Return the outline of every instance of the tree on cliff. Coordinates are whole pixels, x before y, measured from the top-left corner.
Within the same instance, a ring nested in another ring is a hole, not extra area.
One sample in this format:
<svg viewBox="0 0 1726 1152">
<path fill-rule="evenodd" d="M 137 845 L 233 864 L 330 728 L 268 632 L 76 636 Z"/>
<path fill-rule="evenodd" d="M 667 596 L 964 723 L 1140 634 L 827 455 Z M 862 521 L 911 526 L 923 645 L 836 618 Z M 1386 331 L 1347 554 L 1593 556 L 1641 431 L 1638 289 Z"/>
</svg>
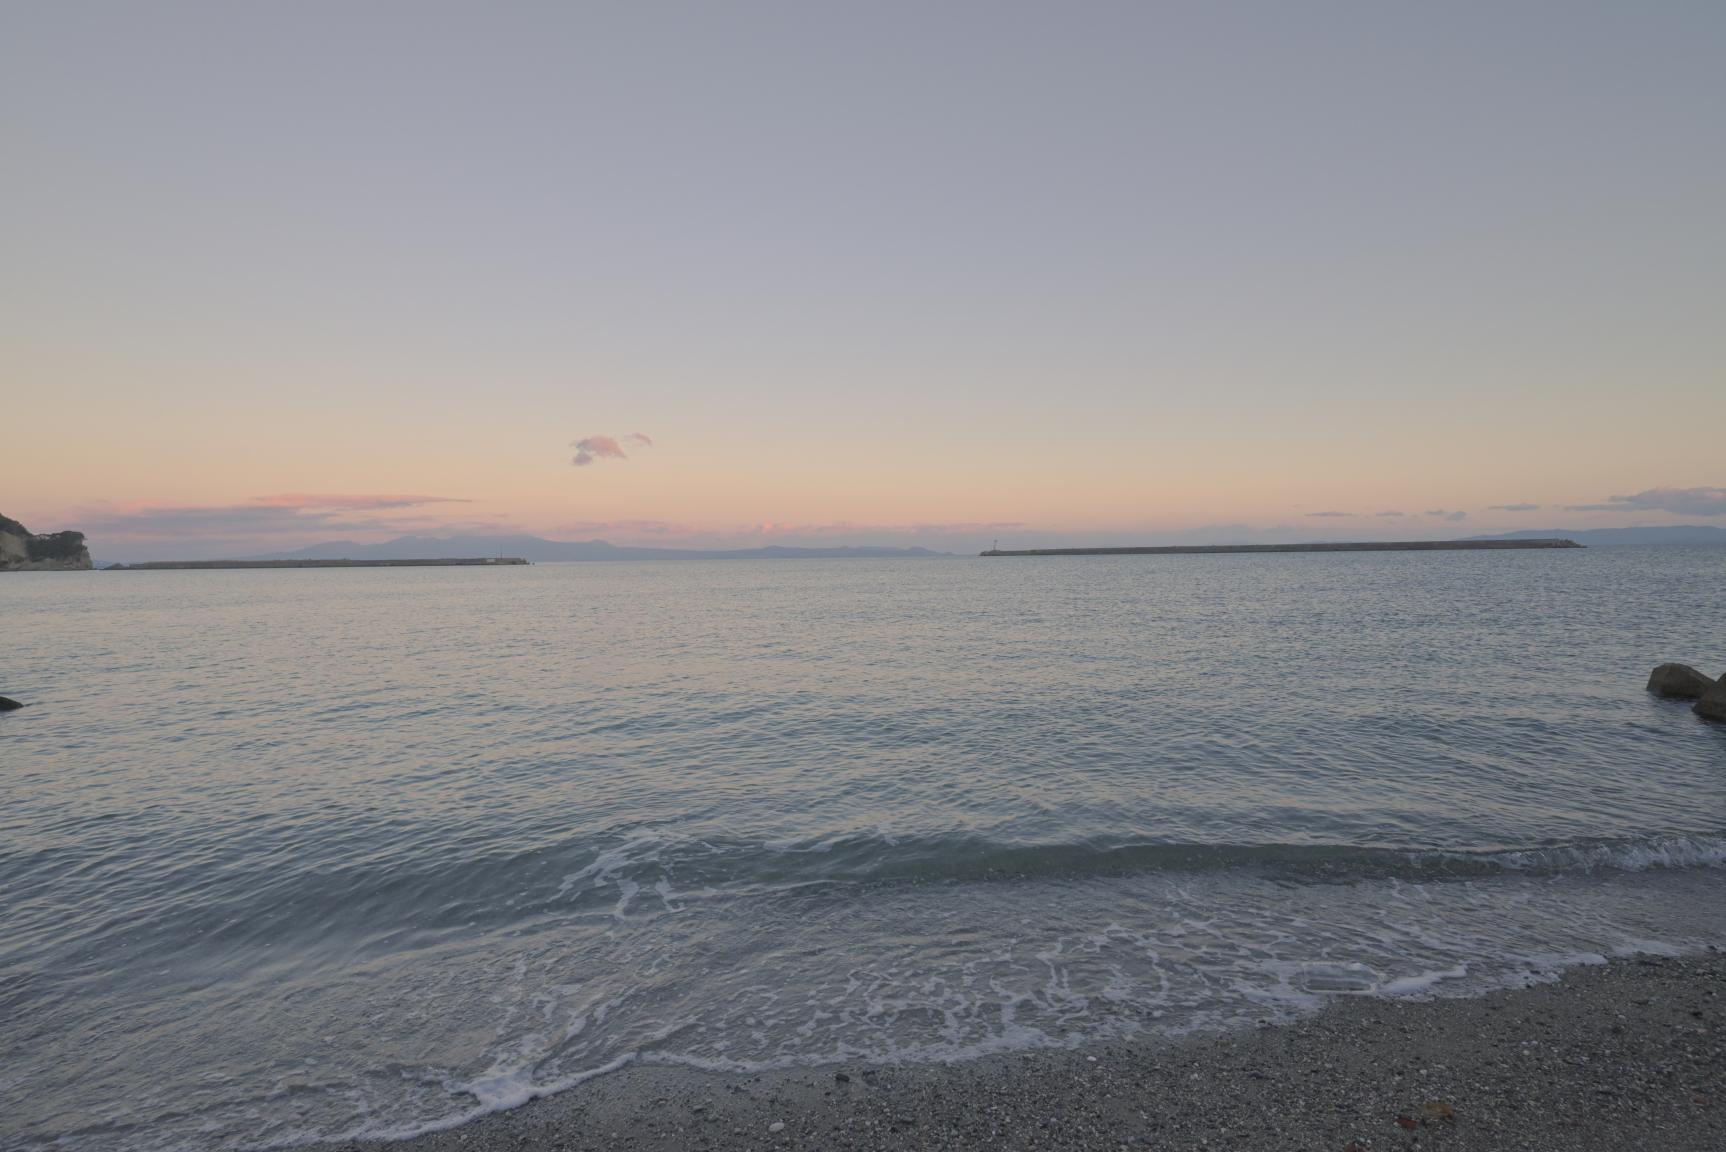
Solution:
<svg viewBox="0 0 1726 1152">
<path fill-rule="evenodd" d="M 89 569 L 92 565 L 83 532 L 65 531 L 47 534 L 31 534 L 24 524 L 0 514 L 0 569 L 28 567 Z"/>
</svg>

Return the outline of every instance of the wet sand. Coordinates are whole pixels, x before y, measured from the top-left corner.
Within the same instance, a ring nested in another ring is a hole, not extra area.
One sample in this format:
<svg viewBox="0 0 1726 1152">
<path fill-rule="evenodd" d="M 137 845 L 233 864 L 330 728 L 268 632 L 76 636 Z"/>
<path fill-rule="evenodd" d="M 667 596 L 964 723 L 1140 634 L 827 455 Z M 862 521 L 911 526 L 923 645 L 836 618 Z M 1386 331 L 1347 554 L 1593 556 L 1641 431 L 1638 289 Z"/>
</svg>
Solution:
<svg viewBox="0 0 1726 1152">
<path fill-rule="evenodd" d="M 637 1064 L 562 1094 L 450 1130 L 395 1143 L 351 1142 L 323 1147 L 401 1152 L 504 1152 L 605 1149 L 1308 1149 L 1343 1152 L 1433 1148 L 1486 1150 L 1726 1150 L 1726 953 L 1684 958 L 1634 958 L 1570 971 L 1561 981 L 1464 1000 L 1347 1000 L 1302 1021 L 1241 1032 L 986 1057 L 961 1064 L 871 1067 L 855 1064 L 737 1076 Z"/>
</svg>

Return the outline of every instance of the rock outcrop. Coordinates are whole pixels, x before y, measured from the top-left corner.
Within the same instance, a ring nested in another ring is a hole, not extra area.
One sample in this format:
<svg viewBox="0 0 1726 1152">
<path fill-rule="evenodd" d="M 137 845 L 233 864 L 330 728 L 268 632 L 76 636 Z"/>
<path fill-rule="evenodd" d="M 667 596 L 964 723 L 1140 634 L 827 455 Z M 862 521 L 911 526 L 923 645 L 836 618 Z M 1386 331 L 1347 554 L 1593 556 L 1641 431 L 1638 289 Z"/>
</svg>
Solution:
<svg viewBox="0 0 1726 1152">
<path fill-rule="evenodd" d="M 1698 700 L 1694 707 L 1696 713 L 1710 720 L 1726 722 L 1726 674 L 1724 674 Z"/>
<path fill-rule="evenodd" d="M 19 522 L 0 515 L 0 571 L 59 570 L 86 570 L 93 567 L 83 533 L 72 531 L 44 534 L 32 534 Z"/>
<path fill-rule="evenodd" d="M 1698 700 L 1716 685 L 1714 679 L 1687 665 L 1676 663 L 1666 663 L 1655 667 L 1647 685 L 1647 690 L 1663 697 Z"/>
</svg>

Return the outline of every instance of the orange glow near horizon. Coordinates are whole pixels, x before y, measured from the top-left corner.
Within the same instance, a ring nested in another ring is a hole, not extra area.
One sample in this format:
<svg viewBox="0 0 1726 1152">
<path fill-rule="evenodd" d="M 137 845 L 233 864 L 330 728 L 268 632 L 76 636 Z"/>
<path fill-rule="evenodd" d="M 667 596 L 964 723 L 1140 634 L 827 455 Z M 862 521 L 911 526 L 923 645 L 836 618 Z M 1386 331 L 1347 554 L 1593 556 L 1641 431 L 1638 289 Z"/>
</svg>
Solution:
<svg viewBox="0 0 1726 1152">
<path fill-rule="evenodd" d="M 11 163 L 0 206 L 14 225 L 0 270 L 0 511 L 36 528 L 84 527 L 99 554 L 267 548 L 414 533 L 589 531 L 632 542 L 823 538 L 863 543 L 1026 541 L 1209 531 L 1327 538 L 1726 519 L 1707 499 L 1641 494 L 1726 486 L 1726 372 L 1717 303 L 1726 298 L 1726 150 L 1704 148 L 1726 99 L 1715 10 L 1590 9 L 1553 37 L 1549 20 L 1431 8 L 1348 18 L 1122 5 L 1080 21 L 1031 8 L 997 21 L 933 20 L 907 36 L 902 14 L 869 5 L 797 20 L 715 11 L 672 18 L 627 6 L 444 12 L 404 55 L 396 20 L 356 11 L 335 35 L 316 13 L 238 6 L 201 11 L 20 9 L 0 47 Z M 1647 75 L 1603 87 L 1598 58 Z M 710 52 L 681 22 L 694 21 L 730 47 Z"/>
</svg>

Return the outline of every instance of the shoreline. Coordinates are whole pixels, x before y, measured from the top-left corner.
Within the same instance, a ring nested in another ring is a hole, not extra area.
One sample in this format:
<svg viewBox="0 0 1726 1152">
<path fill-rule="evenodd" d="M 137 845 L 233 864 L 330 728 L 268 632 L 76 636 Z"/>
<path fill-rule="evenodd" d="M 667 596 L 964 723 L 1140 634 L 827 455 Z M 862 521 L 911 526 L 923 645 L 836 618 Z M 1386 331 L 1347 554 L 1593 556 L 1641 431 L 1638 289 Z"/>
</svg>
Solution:
<svg viewBox="0 0 1726 1152">
<path fill-rule="evenodd" d="M 1681 957 L 1641 955 L 1568 970 L 1557 980 L 1465 999 L 1342 998 L 1313 1016 L 1244 1030 L 990 1055 L 952 1064 L 870 1065 L 851 1063 L 747 1073 L 707 1072 L 677 1065 L 632 1064 L 568 1090 L 450 1128 L 399 1140 L 346 1140 L 313 1145 L 314 1152 L 505 1152 L 628 1148 L 672 1152 L 754 1148 L 909 1149 L 1275 1148 L 1362 1152 L 1404 1148 L 1571 1150 L 1659 1147 L 1664 1152 L 1726 1148 L 1726 952 L 1712 950 Z"/>
<path fill-rule="evenodd" d="M 526 566 L 529 562 L 521 557 L 498 557 L 417 559 L 324 559 L 155 561 L 108 565 L 103 571 L 237 570 L 264 569 L 325 569 L 350 568 Z"/>
</svg>

